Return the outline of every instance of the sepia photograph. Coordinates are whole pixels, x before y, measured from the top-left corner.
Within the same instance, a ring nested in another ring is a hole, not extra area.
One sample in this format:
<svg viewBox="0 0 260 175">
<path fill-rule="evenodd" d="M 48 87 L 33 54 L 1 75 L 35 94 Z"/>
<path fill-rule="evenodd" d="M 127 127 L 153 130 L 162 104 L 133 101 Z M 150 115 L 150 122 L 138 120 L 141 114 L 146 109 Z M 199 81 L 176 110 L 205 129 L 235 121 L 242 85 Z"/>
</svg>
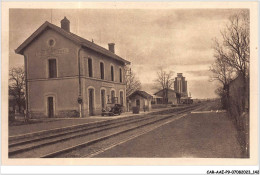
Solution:
<svg viewBox="0 0 260 175">
<path fill-rule="evenodd" d="M 11 161 L 28 160 L 60 160 L 84 158 L 94 159 L 111 158 L 119 163 L 122 157 L 134 160 L 138 158 L 158 158 L 162 159 L 191 158 L 196 162 L 196 158 L 213 159 L 249 160 L 254 156 L 251 149 L 255 149 L 257 141 L 255 136 L 258 124 L 251 125 L 251 121 L 257 121 L 258 115 L 255 110 L 251 111 L 252 106 L 257 106 L 258 91 L 256 78 L 257 64 L 257 46 L 250 43 L 258 34 L 252 32 L 252 22 L 256 21 L 252 16 L 251 6 L 255 5 L 232 8 L 223 7 L 199 8 L 198 4 L 193 8 L 162 8 L 154 6 L 150 8 L 116 8 L 94 8 L 86 6 L 79 8 L 62 8 L 57 6 L 12 8 L 8 8 L 8 57 L 1 59 L 8 59 L 8 65 L 2 65 L 6 70 L 8 93 L 6 114 L 4 123 L 8 132 L 5 142 L 7 146 L 7 159 Z M 252 47 L 256 48 L 252 53 Z"/>
</svg>

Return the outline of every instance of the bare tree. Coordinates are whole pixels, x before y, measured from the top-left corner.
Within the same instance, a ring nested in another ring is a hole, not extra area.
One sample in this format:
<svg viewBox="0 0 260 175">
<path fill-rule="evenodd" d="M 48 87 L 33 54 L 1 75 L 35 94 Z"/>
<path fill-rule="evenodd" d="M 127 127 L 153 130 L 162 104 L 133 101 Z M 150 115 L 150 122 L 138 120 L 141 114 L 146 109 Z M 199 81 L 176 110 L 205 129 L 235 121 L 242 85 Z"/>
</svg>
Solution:
<svg viewBox="0 0 260 175">
<path fill-rule="evenodd" d="M 21 108 L 25 106 L 25 100 L 24 96 L 25 88 L 25 76 L 23 67 L 14 67 L 9 70 L 9 96 L 11 95 L 15 99 L 15 103 L 18 107 L 19 108 L 19 112 L 21 112 Z"/>
<path fill-rule="evenodd" d="M 157 72 L 157 78 L 155 80 L 156 85 L 160 87 L 159 88 L 163 90 L 163 102 L 165 103 L 169 102 L 167 101 L 168 99 L 168 91 L 171 87 L 172 88 L 174 82 L 173 78 L 174 72 L 172 71 L 167 72 L 162 69 L 161 70 Z"/>
<path fill-rule="evenodd" d="M 228 84 L 234 77 L 235 73 L 235 69 L 228 64 L 223 58 L 221 54 L 220 56 L 217 51 L 214 55 L 215 59 L 216 58 L 214 63 L 210 66 L 210 71 L 214 74 L 210 77 L 210 81 L 215 81 L 215 80 L 220 82 L 224 86 Z M 215 44 L 217 48 L 218 46 L 218 42 L 216 40 Z"/>
<path fill-rule="evenodd" d="M 249 78 L 249 69 L 250 47 L 250 29 L 249 10 L 243 10 L 229 17 L 229 21 L 224 30 L 221 31 L 222 38 L 222 42 L 215 40 L 214 48 L 216 60 L 214 64 L 212 65 L 211 70 L 214 74 L 214 78 L 213 76 L 212 79 L 219 80 L 223 85 L 223 89 L 228 92 L 227 86 L 232 78 L 233 78 L 234 72 L 238 75 L 242 75 L 244 80 L 243 84 L 245 93 L 246 89 L 246 79 Z M 245 104 L 245 101 L 242 103 Z"/>
<path fill-rule="evenodd" d="M 126 66 L 128 67 L 125 67 L 125 72 L 126 88 L 126 95 L 127 97 L 137 90 L 140 90 L 141 88 L 141 82 L 139 80 L 132 71 L 130 67 Z"/>
<path fill-rule="evenodd" d="M 242 74 L 245 78 L 248 76 L 250 51 L 250 32 L 249 25 L 250 27 L 249 16 L 249 12 L 247 11 L 242 11 L 239 13 L 235 14 L 230 17 L 229 21 L 229 25 L 227 25 L 225 30 L 221 31 L 221 32 L 223 39 L 223 47 L 219 47 L 218 50 L 219 54 L 223 57 L 224 61 L 226 62 L 232 67 L 236 69 L 238 73 Z"/>
<path fill-rule="evenodd" d="M 220 82 L 222 86 L 217 89 L 216 93 L 220 98 L 221 96 L 222 104 L 223 108 L 226 109 L 227 107 L 227 101 L 229 94 L 229 88 L 228 86 L 231 80 L 233 79 L 235 72 L 234 68 L 227 64 L 217 52 L 214 56 L 216 58 L 214 63 L 210 66 L 210 71 L 214 74 L 210 77 L 210 81 L 216 81 Z M 218 43 L 216 42 L 215 44 L 217 45 Z M 220 90 L 221 89 L 223 90 Z"/>
</svg>

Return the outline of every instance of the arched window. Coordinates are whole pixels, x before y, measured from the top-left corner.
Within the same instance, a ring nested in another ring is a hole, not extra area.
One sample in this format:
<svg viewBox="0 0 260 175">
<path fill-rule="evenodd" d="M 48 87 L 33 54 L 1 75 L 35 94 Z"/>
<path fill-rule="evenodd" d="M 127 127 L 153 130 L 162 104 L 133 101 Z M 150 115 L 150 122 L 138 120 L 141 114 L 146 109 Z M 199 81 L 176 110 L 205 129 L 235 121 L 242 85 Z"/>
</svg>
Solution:
<svg viewBox="0 0 260 175">
<path fill-rule="evenodd" d="M 114 68 L 115 67 L 111 66 L 111 81 L 114 81 Z"/>
<path fill-rule="evenodd" d="M 122 69 L 120 67 L 119 72 L 119 79 L 121 83 L 122 81 Z"/>
<path fill-rule="evenodd" d="M 100 62 L 100 78 L 103 79 L 104 79 L 104 63 L 102 62 Z"/>
</svg>

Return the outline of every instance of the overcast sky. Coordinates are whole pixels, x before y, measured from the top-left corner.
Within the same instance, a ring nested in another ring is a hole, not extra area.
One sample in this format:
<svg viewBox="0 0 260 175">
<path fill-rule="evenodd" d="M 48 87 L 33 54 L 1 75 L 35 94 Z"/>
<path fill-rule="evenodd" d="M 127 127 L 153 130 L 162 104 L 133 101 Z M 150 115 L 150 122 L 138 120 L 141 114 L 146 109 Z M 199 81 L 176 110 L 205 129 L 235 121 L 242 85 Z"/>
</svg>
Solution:
<svg viewBox="0 0 260 175">
<path fill-rule="evenodd" d="M 191 92 L 193 98 L 207 98 L 216 97 L 214 92 L 216 88 L 216 83 L 209 82 L 209 67 L 214 61 L 212 46 L 212 39 L 215 37 L 220 38 L 220 30 L 224 28 L 229 16 L 236 11 L 232 10 L 213 10 L 198 9 L 194 10 L 189 9 L 183 10 L 153 10 L 149 9 L 145 10 L 111 10 L 107 9 L 63 10 L 24 10 L 12 9 L 10 12 L 10 38 L 9 42 L 10 54 L 10 59 L 9 63 L 11 67 L 16 66 L 23 65 L 23 57 L 14 53 L 14 50 L 26 39 L 41 25 L 47 20 L 60 27 L 60 21 L 65 16 L 70 20 L 71 28 L 71 32 L 89 40 L 93 39 L 95 43 L 103 47 L 108 48 L 107 43 L 114 42 L 116 54 L 130 61 L 133 70 L 137 75 L 143 85 L 143 89 L 151 93 L 155 91 L 152 88 L 156 77 L 156 73 L 162 66 L 165 71 L 175 71 L 175 76 L 179 73 L 183 73 L 188 83 L 188 91 Z"/>
</svg>

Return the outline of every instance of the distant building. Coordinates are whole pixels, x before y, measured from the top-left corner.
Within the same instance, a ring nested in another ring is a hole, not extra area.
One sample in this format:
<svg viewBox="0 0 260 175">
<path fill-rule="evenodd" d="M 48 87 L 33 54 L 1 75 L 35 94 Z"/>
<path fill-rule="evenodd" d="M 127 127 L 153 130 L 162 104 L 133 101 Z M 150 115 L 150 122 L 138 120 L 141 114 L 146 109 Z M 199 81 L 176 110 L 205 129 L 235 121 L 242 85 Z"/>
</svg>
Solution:
<svg viewBox="0 0 260 175">
<path fill-rule="evenodd" d="M 163 102 L 163 97 L 156 95 L 152 95 L 152 104 L 162 104 Z"/>
<path fill-rule="evenodd" d="M 128 97 L 131 102 L 131 107 L 139 107 L 141 109 L 149 110 L 151 109 L 151 105 L 152 97 L 151 95 L 144 91 L 136 91 L 133 93 Z"/>
<path fill-rule="evenodd" d="M 172 89 L 168 89 L 168 98 L 166 100 L 167 103 L 177 104 L 180 103 L 180 95 L 179 93 Z M 161 104 L 163 103 L 163 99 L 165 92 L 166 94 L 166 89 L 162 89 L 162 90 L 157 91 L 159 92 L 154 93 L 155 96 L 154 99 L 155 97 L 154 102 L 156 104 Z"/>
<path fill-rule="evenodd" d="M 108 103 L 119 103 L 126 107 L 126 88 L 124 76 L 124 66 L 130 62 L 116 55 L 115 52 L 114 43 L 108 43 L 109 50 L 70 32 L 70 21 L 65 17 L 61 22 L 61 28 L 46 21 L 27 39 L 14 51 L 18 54 L 24 55 L 26 82 L 26 101 L 27 109 L 33 117 L 70 117 L 79 116 L 83 117 L 101 114 L 102 108 L 105 108 Z"/>
<path fill-rule="evenodd" d="M 225 102 L 230 104 L 227 104 L 225 105 L 229 105 L 230 110 L 233 112 L 233 115 L 237 116 L 241 115 L 241 111 L 244 111 L 244 109 L 249 110 L 249 81 L 248 79 L 244 79 L 243 75 L 239 74 L 235 79 L 231 81 L 227 87 L 229 94 L 229 100 Z M 225 100 L 227 99 L 223 99 L 221 100 Z"/>
<path fill-rule="evenodd" d="M 174 90 L 182 95 L 180 96 L 182 97 L 188 97 L 187 86 L 187 81 L 185 81 L 185 77 L 183 77 L 182 73 L 177 73 L 177 77 L 175 77 L 174 86 Z"/>
</svg>

